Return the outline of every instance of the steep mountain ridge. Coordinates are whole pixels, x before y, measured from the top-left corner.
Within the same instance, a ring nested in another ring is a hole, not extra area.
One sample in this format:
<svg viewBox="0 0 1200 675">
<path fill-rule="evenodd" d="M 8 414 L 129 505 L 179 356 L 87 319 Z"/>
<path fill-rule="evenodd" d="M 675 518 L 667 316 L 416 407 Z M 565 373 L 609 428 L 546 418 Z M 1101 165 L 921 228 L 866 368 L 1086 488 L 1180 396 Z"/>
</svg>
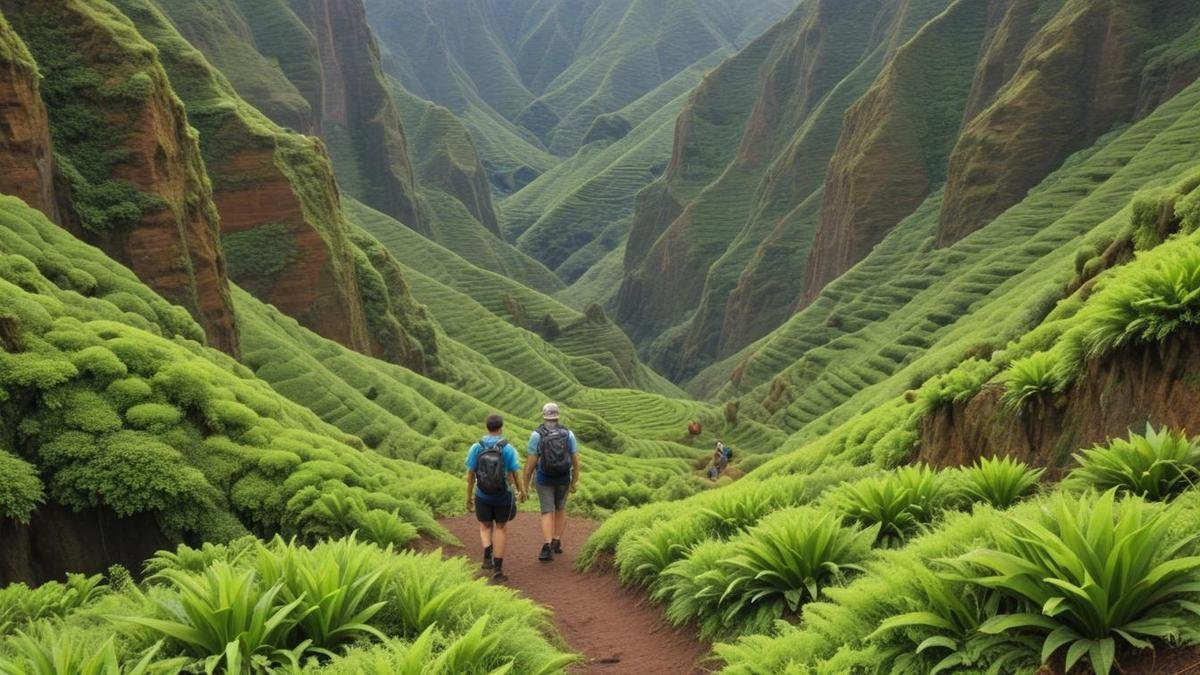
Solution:
<svg viewBox="0 0 1200 675">
<path fill-rule="evenodd" d="M 465 119 L 475 137 L 503 140 L 497 144 L 482 142 L 484 162 L 497 185 L 506 193 L 522 187 L 557 161 L 549 155 L 569 156 L 581 147 L 598 117 L 619 110 L 714 52 L 739 48 L 785 12 L 788 3 L 777 0 L 760 0 L 732 5 L 716 2 L 650 2 L 643 0 L 590 0 L 578 3 L 550 3 L 543 0 L 527 0 L 499 5 L 478 0 L 384 2 L 371 0 L 367 4 L 370 20 L 385 47 L 384 68 L 412 92 L 445 106 Z"/>
<path fill-rule="evenodd" d="M 58 209 L 49 211 L 72 230 L 130 266 L 158 292 L 185 307 L 201 322 L 211 344 L 236 356 L 238 347 L 223 253 L 219 241 L 219 221 L 196 138 L 152 47 L 139 37 L 127 20 L 108 5 L 92 6 L 77 1 L 58 3 L 51 7 L 15 0 L 0 5 L 16 32 L 28 46 L 44 78 L 39 89 L 47 107 L 56 168 L 63 177 L 57 188 Z M 36 110 L 41 101 L 21 101 Z M 75 47 L 87 43 L 89 50 Z M 40 118 L 34 111 L 26 116 Z"/>
<path fill-rule="evenodd" d="M 696 92 L 678 120 L 673 158 L 662 178 L 639 195 L 626 253 L 625 272 L 615 314 L 655 365 L 674 377 L 687 379 L 718 354 L 730 354 L 778 325 L 794 308 L 803 270 L 795 262 L 806 254 L 814 224 L 814 211 L 845 110 L 863 93 L 895 48 L 945 7 L 945 2 L 803 2 L 792 14 L 714 72 Z"/>
</svg>

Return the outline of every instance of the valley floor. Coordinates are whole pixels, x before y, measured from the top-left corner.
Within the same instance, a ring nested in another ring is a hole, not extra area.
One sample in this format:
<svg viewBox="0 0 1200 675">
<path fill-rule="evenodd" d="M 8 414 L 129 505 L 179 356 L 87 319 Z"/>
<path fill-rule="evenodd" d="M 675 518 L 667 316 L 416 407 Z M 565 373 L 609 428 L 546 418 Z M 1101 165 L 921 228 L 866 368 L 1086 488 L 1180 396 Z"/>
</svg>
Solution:
<svg viewBox="0 0 1200 675">
<path fill-rule="evenodd" d="M 585 660 L 570 670 L 578 674 L 650 673 L 666 675 L 708 672 L 697 663 L 708 653 L 708 645 L 700 641 L 693 630 L 676 630 L 667 623 L 661 609 L 650 604 L 642 593 L 620 585 L 615 573 L 577 572 L 574 567 L 580 546 L 598 525 L 592 520 L 570 518 L 565 545 L 566 553 L 551 563 L 539 563 L 536 558 L 542 540 L 537 513 L 521 513 L 509 526 L 510 537 L 504 569 L 509 578 L 507 585 L 551 610 L 553 623 L 572 649 L 583 655 Z M 478 526 L 473 514 L 441 522 L 466 545 L 466 549 L 448 549 L 446 554 L 479 557 Z"/>
</svg>

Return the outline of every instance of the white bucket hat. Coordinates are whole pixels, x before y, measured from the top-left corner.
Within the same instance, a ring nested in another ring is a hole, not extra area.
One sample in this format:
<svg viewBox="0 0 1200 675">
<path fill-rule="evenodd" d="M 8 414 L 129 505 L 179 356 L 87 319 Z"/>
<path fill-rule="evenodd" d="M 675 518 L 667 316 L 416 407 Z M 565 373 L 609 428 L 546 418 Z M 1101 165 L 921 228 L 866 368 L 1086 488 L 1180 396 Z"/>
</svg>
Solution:
<svg viewBox="0 0 1200 675">
<path fill-rule="evenodd" d="M 560 415 L 559 409 L 556 403 L 551 402 L 544 405 L 542 411 L 542 416 L 544 420 L 558 420 Z"/>
</svg>

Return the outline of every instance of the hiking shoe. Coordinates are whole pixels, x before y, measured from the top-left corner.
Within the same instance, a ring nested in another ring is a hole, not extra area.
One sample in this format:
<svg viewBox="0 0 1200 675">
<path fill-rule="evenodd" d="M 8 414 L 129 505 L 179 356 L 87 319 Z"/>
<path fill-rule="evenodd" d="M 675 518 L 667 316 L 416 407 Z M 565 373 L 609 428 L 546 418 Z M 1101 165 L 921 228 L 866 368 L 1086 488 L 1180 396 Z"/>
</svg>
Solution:
<svg viewBox="0 0 1200 675">
<path fill-rule="evenodd" d="M 542 562 L 549 562 L 553 560 L 553 551 L 550 543 L 544 543 L 540 553 L 537 559 Z"/>
<path fill-rule="evenodd" d="M 487 570 L 493 569 L 494 565 L 493 552 L 492 546 L 489 546 L 485 549 L 481 568 Z"/>
<path fill-rule="evenodd" d="M 503 583 L 508 581 L 507 575 L 502 571 L 496 571 L 492 576 L 493 581 L 497 583 Z"/>
<path fill-rule="evenodd" d="M 553 553 L 560 556 L 564 552 L 561 544 L 561 540 L 557 539 L 553 539 L 551 544 L 551 548 Z"/>
</svg>

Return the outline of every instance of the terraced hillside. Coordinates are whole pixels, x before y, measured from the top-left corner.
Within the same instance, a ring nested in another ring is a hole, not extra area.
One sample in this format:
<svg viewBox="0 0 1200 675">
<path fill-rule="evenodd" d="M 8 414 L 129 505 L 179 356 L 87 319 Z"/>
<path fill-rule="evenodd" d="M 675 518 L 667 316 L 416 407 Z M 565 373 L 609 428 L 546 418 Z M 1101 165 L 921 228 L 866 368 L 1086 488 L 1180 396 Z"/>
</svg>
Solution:
<svg viewBox="0 0 1200 675">
<path fill-rule="evenodd" d="M 542 153 L 563 157 L 573 154 L 585 141 L 598 116 L 616 112 L 717 50 L 735 48 L 763 30 L 789 8 L 780 0 L 761 0 L 733 5 L 715 2 L 655 3 L 632 0 L 595 0 L 570 4 L 524 1 L 501 6 L 477 0 L 384 2 L 372 0 L 366 4 L 370 21 L 384 46 L 384 68 L 413 93 L 443 105 L 466 120 L 474 135 L 493 139 L 492 129 L 505 129 L 510 142 L 501 154 L 484 154 L 500 185 L 542 172 L 543 166 L 505 163 Z"/>
<path fill-rule="evenodd" d="M 0 672 L 481 673 L 713 668 L 732 673 L 1141 673 L 1184 668 L 1200 651 L 1200 488 L 1200 304 L 1200 19 L 1190 1 L 990 0 L 670 0 L 262 0 L 0 0 L 0 584 Z M 498 529 L 475 534 L 475 494 L 463 481 L 463 456 L 495 413 L 520 456 L 546 401 L 556 401 L 580 444 L 565 552 L 557 554 L 535 513 L 521 514 L 507 553 Z M 557 591 L 539 596 L 526 576 L 537 566 Z M 492 565 L 480 580 L 479 544 Z"/>
</svg>

